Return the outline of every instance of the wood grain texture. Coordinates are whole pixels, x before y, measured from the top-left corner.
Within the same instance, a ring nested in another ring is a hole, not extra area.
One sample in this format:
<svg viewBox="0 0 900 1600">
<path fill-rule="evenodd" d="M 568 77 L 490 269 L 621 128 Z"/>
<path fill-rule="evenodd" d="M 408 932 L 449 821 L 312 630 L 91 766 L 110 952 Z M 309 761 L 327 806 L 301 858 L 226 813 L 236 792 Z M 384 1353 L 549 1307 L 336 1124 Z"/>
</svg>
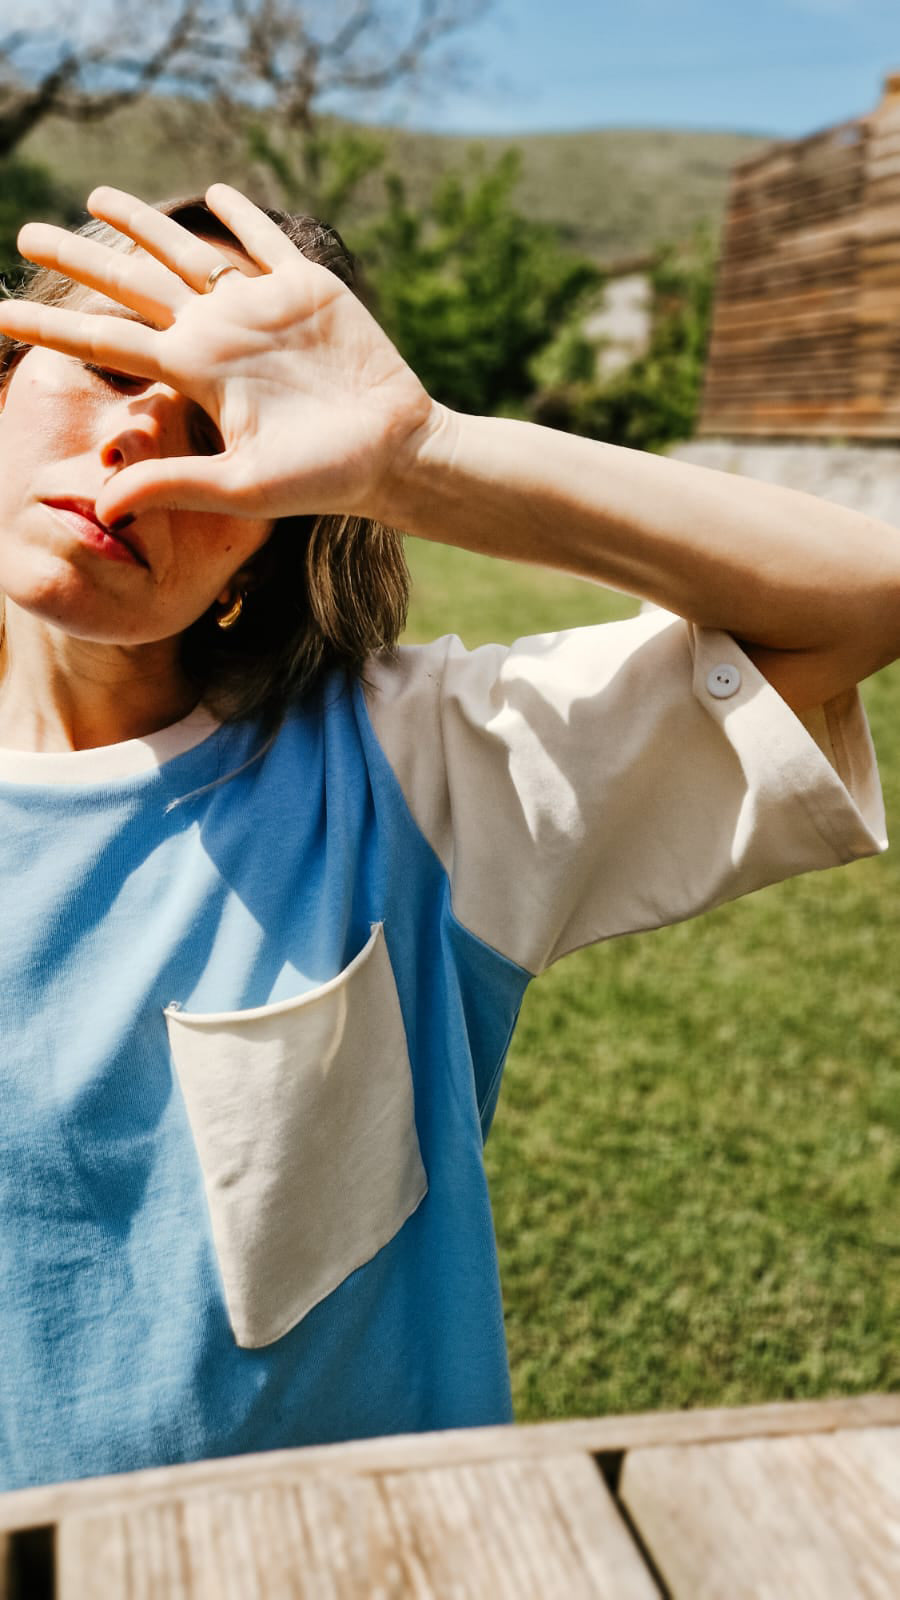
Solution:
<svg viewBox="0 0 900 1600">
<path fill-rule="evenodd" d="M 58 1543 L 57 1600 L 377 1600 L 594 1600 L 658 1600 L 658 1592 L 591 1458 L 571 1454 L 540 1461 L 513 1461 L 374 1477 L 332 1477 L 235 1493 L 220 1493 L 139 1509 L 129 1514 L 70 1519 L 61 1525 Z"/>
<path fill-rule="evenodd" d="M 619 1492 L 674 1600 L 883 1600 L 895 1600 L 900 1592 L 900 1427 L 637 1451 L 626 1458 Z"/>
<path fill-rule="evenodd" d="M 512 1458 L 544 1460 L 553 1455 L 580 1453 L 615 1453 L 650 1446 L 900 1425 L 900 1395 L 874 1394 L 855 1397 L 728 1408 L 649 1413 L 522 1426 L 499 1426 L 360 1440 L 347 1443 L 232 1457 L 22 1490 L 0 1495 L 0 1530 L 49 1526 L 70 1515 L 122 1510 L 218 1488 L 243 1490 L 332 1473 L 344 1475 L 413 1471 Z"/>
<path fill-rule="evenodd" d="M 881 106 L 868 116 L 762 153 L 735 168 L 723 238 L 698 434 L 895 437 L 900 397 L 900 86 L 892 84 Z"/>
</svg>

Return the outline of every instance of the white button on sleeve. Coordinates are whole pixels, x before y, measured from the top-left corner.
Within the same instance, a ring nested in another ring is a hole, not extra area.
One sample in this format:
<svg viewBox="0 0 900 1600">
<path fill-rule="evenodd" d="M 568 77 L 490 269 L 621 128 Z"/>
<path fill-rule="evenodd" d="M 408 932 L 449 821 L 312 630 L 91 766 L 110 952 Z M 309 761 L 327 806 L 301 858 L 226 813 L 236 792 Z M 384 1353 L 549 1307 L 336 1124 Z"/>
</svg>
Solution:
<svg viewBox="0 0 900 1600">
<path fill-rule="evenodd" d="M 741 685 L 741 674 L 738 668 L 730 663 L 720 663 L 711 669 L 707 676 L 706 686 L 710 695 L 718 699 L 726 699 L 732 697 L 739 689 Z"/>
</svg>

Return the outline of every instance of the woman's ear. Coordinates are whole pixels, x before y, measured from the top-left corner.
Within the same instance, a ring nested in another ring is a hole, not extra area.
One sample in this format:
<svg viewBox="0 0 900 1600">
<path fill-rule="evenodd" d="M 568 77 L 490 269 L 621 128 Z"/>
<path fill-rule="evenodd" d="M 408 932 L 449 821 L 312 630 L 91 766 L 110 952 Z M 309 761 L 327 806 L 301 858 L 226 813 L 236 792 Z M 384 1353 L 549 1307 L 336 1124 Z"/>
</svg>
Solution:
<svg viewBox="0 0 900 1600">
<path fill-rule="evenodd" d="M 217 605 L 227 608 L 231 606 L 239 596 L 244 597 L 256 587 L 259 581 L 254 572 L 252 566 L 248 565 L 238 570 L 227 582 L 216 601 Z"/>
<path fill-rule="evenodd" d="M 266 539 L 253 555 L 230 578 L 217 599 L 217 604 L 230 606 L 239 595 L 246 596 L 261 586 L 266 577 L 266 553 L 272 529 L 271 527 Z"/>
</svg>

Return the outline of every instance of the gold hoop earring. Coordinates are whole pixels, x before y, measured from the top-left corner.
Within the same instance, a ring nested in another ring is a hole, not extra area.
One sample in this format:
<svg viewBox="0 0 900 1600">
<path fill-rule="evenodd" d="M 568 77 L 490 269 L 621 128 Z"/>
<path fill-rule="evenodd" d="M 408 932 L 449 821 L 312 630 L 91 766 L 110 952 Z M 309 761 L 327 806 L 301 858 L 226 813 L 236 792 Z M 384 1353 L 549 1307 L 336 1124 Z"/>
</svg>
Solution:
<svg viewBox="0 0 900 1600">
<path fill-rule="evenodd" d="M 230 607 L 218 615 L 216 619 L 219 628 L 225 630 L 231 628 L 239 619 L 242 612 L 244 600 L 243 594 L 239 593 Z"/>
</svg>

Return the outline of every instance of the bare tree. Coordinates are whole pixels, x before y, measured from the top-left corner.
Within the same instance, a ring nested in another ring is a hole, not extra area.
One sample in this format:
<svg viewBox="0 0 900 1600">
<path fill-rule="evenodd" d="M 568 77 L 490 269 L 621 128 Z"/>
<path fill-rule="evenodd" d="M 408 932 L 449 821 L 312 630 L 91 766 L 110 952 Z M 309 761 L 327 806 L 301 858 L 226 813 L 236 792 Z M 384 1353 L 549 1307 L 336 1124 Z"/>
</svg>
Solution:
<svg viewBox="0 0 900 1600">
<path fill-rule="evenodd" d="M 376 117 L 395 108 L 398 96 L 443 90 L 466 77 L 471 66 L 457 44 L 460 36 L 491 8 L 490 0 L 317 0 L 222 0 L 235 47 L 235 70 L 229 82 L 221 81 L 216 100 L 234 124 L 234 111 L 241 110 L 252 156 L 261 170 L 274 177 L 281 201 L 336 221 L 353 204 L 360 184 L 384 160 L 385 148 L 378 139 L 355 125 L 364 114 Z M 264 114 L 254 117 L 246 114 L 249 106 Z M 350 115 L 354 122 L 332 120 Z"/>
<path fill-rule="evenodd" d="M 80 5 L 72 0 L 30 0 L 29 23 L 0 35 L 0 156 L 9 154 L 42 119 L 53 113 L 79 122 L 96 121 L 153 88 L 204 94 L 233 113 L 236 106 L 272 107 L 284 127 L 312 136 L 323 111 L 353 101 L 355 106 L 436 72 L 445 77 L 460 66 L 449 42 L 487 10 L 492 0 L 292 0 L 109 0 L 108 6 Z M 1 15 L 10 0 L 0 0 Z"/>
<path fill-rule="evenodd" d="M 385 0 L 334 0 L 311 4 L 300 0 L 225 0 L 239 39 L 236 83 L 245 91 L 261 95 L 277 108 L 284 125 L 311 133 L 323 111 L 382 100 L 386 93 L 437 79 L 443 84 L 464 67 L 464 60 L 450 42 L 488 11 L 492 0 L 408 0 L 404 5 Z"/>
<path fill-rule="evenodd" d="M 0 156 L 9 155 L 34 127 L 51 113 L 79 122 L 96 121 L 163 82 L 171 89 L 213 89 L 223 63 L 221 52 L 211 44 L 209 0 L 162 0 L 152 8 L 139 0 L 118 0 L 114 7 L 83 6 L 77 13 L 55 0 L 30 6 L 30 23 L 0 34 Z"/>
</svg>

